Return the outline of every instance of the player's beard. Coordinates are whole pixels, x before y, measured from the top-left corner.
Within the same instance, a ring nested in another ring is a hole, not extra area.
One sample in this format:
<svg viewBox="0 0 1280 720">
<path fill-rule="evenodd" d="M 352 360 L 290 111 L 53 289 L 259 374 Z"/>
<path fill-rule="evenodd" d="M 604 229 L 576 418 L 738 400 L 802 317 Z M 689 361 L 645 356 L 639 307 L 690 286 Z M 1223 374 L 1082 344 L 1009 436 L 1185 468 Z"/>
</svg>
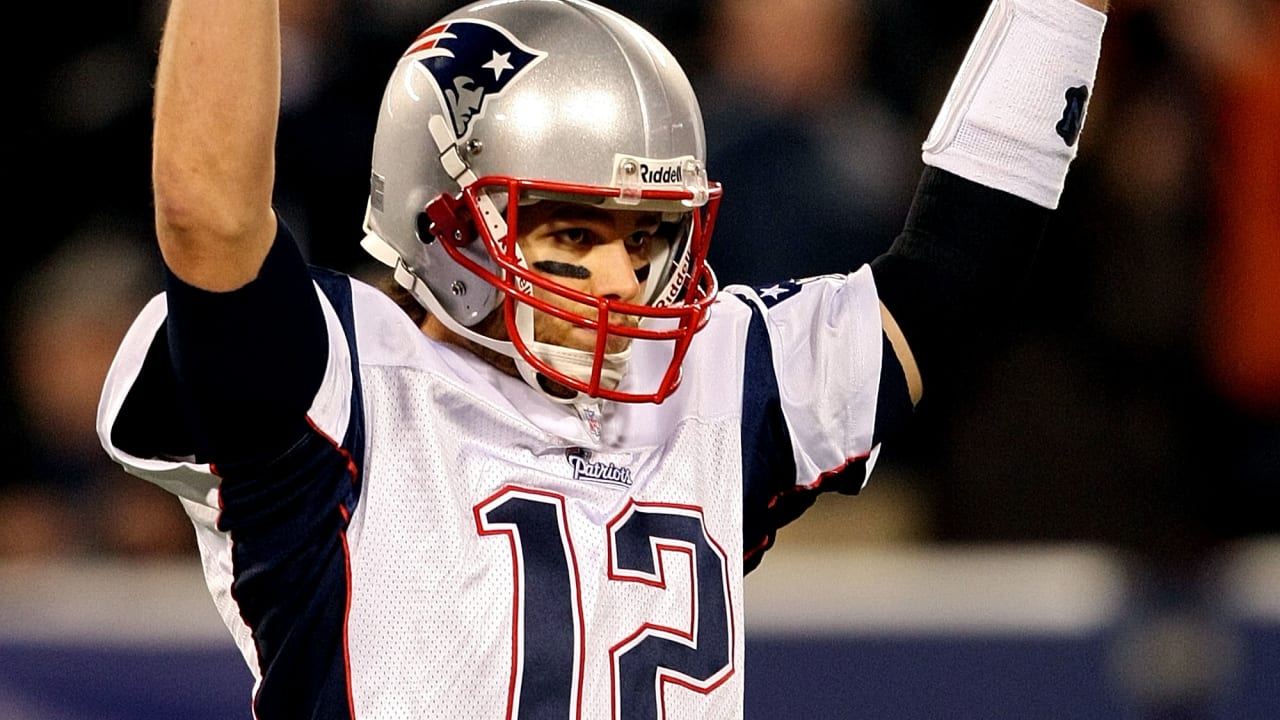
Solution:
<svg viewBox="0 0 1280 720">
<path fill-rule="evenodd" d="M 578 350 L 594 355 L 599 332 L 595 329 L 588 328 L 539 312 L 535 317 L 534 326 L 535 339 L 539 342 Z M 631 346 L 632 338 L 610 333 L 606 339 L 605 353 L 619 353 Z M 632 316 L 613 315 L 610 319 L 611 326 L 633 328 L 638 325 L 637 319 Z"/>
<path fill-rule="evenodd" d="M 454 345 L 472 353 L 505 374 L 514 377 L 521 377 L 515 360 L 511 357 L 451 331 L 440 322 L 428 316 L 420 326 L 428 336 Z M 540 342 L 548 342 L 589 353 L 594 352 L 595 330 L 590 330 L 591 341 L 585 342 L 586 332 L 582 333 L 583 342 L 569 343 L 570 335 L 582 327 L 540 311 L 535 310 L 535 338 Z M 503 310 L 500 306 L 472 328 L 477 333 L 504 342 L 510 340 Z M 539 383 L 547 393 L 560 398 L 573 398 L 577 392 L 539 373 Z M 631 338 L 611 334 L 606 343 L 606 353 L 621 352 L 630 346 Z M 638 326 L 639 320 L 636 316 L 611 315 L 611 323 L 630 328 Z"/>
<path fill-rule="evenodd" d="M 537 342 L 560 346 L 594 354 L 598 338 L 598 330 L 560 318 L 534 308 L 534 338 Z M 545 294 L 542 299 L 581 317 L 595 317 L 596 308 Z M 606 340 L 605 352 L 610 354 L 625 351 L 631 344 L 632 338 L 611 333 Z M 611 313 L 608 319 L 610 326 L 631 329 L 639 326 L 638 316 Z"/>
</svg>

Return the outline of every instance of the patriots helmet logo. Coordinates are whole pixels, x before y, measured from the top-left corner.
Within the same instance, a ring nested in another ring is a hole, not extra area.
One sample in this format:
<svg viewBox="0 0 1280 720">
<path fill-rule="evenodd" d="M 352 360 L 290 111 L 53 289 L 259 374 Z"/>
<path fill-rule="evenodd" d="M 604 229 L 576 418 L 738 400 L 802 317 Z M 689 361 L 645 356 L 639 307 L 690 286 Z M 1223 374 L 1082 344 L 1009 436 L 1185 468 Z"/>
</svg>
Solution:
<svg viewBox="0 0 1280 720">
<path fill-rule="evenodd" d="M 488 100 L 501 94 L 512 82 L 545 57 L 546 53 L 525 46 L 504 28 L 481 20 L 465 19 L 441 23 L 423 32 L 407 52 L 405 56 L 413 56 L 431 75 L 450 114 L 455 136 L 460 139 L 468 133 L 472 119 L 482 115 Z"/>
</svg>

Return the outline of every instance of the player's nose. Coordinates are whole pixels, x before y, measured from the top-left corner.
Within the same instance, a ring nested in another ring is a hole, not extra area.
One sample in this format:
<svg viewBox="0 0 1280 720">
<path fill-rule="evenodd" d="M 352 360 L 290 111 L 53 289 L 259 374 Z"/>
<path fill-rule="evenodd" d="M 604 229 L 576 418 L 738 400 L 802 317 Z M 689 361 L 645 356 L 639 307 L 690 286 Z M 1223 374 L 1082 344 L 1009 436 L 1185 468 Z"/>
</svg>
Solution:
<svg viewBox="0 0 1280 720">
<path fill-rule="evenodd" d="M 633 263 L 633 259 L 624 242 L 620 240 L 596 245 L 596 267 L 592 272 L 593 284 L 592 291 L 596 296 L 635 303 L 641 288 Z"/>
</svg>

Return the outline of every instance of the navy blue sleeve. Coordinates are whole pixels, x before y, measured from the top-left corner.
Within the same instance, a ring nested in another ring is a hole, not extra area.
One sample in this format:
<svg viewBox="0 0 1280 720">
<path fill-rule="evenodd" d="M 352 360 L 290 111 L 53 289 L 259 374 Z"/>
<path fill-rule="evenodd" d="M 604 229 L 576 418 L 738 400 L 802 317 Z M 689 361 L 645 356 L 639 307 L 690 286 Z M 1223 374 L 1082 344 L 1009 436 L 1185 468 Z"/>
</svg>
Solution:
<svg viewBox="0 0 1280 720">
<path fill-rule="evenodd" d="M 361 450 L 350 450 L 313 430 L 271 463 L 225 464 L 213 468 L 220 478 L 218 528 L 231 536 L 233 582 L 231 588 L 241 617 L 252 634 L 263 677 L 253 701 L 255 718 L 326 718 L 350 720 L 345 622 L 350 602 L 350 556 L 346 533 L 360 493 L 360 476 L 355 458 Z"/>
<path fill-rule="evenodd" d="M 922 173 L 904 229 L 887 252 L 871 262 L 879 295 L 901 328 L 918 364 L 927 396 L 950 392 L 965 379 L 989 342 L 993 326 L 1003 318 L 1026 282 L 1052 211 L 1024 199 L 928 166 Z"/>
<path fill-rule="evenodd" d="M 175 382 L 200 398 L 198 421 L 205 423 L 212 471 L 219 479 L 217 527 L 231 536 L 232 595 L 254 642 L 263 678 L 253 699 L 255 718 L 351 718 L 345 623 L 350 601 L 350 557 L 346 533 L 360 498 L 364 441 L 363 403 L 359 372 L 353 373 L 350 418 L 344 437 L 330 437 L 308 423 L 305 415 L 323 378 L 329 342 L 315 288 L 320 287 L 344 329 L 353 367 L 360 366 L 355 337 L 353 297 L 349 277 L 304 265 L 287 232 L 281 232 L 257 280 L 239 291 L 220 295 L 182 287 L 170 304 L 184 314 L 170 317 L 169 350 L 186 361 L 176 363 Z"/>
<path fill-rule="evenodd" d="M 138 457 L 192 458 L 207 463 L 219 482 L 217 528 L 230 536 L 232 568 L 231 596 L 252 636 L 262 677 L 252 702 L 256 718 L 352 718 L 345 620 L 350 603 L 350 561 L 347 531 L 360 498 L 365 441 L 360 373 L 351 377 L 350 418 L 343 437 L 330 437 L 309 423 L 306 415 L 323 379 L 330 342 L 316 288 L 322 290 L 345 334 L 353 368 L 359 368 L 351 281 L 346 276 L 307 266 L 283 224 L 256 280 L 233 292 L 213 293 L 194 288 L 170 273 L 166 281 L 168 316 L 155 337 L 112 431 L 115 445 Z"/>
<path fill-rule="evenodd" d="M 166 269 L 166 286 L 168 307 L 167 336 L 174 390 L 184 413 L 197 461 L 225 463 L 274 458 L 296 443 L 308 430 L 306 414 L 324 376 L 328 344 L 323 315 L 308 268 L 287 228 L 281 221 L 276 239 L 256 279 L 236 291 L 219 293 L 194 288 Z"/>
<path fill-rule="evenodd" d="M 782 410 L 776 372 L 772 360 L 771 343 L 762 314 L 758 307 L 749 304 L 752 310 L 745 353 L 742 418 L 743 488 L 743 531 L 744 573 L 757 568 L 764 554 L 773 544 L 777 529 L 788 521 L 778 517 L 775 500 L 788 488 L 794 488 L 796 469 L 790 437 Z"/>
</svg>

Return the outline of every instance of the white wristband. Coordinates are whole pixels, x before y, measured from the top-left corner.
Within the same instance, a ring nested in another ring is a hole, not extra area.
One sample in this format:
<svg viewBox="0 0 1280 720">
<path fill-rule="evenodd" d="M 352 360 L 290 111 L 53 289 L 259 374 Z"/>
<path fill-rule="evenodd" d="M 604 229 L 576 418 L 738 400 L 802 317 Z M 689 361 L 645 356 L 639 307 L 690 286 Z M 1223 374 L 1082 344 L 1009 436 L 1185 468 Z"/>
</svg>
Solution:
<svg viewBox="0 0 1280 720">
<path fill-rule="evenodd" d="M 1075 0 L 994 0 L 968 52 L 922 150 L 925 163 L 1049 208 L 1057 207 L 1069 165 L 1077 153 L 1078 139 L 1093 90 L 1106 15 Z"/>
</svg>

